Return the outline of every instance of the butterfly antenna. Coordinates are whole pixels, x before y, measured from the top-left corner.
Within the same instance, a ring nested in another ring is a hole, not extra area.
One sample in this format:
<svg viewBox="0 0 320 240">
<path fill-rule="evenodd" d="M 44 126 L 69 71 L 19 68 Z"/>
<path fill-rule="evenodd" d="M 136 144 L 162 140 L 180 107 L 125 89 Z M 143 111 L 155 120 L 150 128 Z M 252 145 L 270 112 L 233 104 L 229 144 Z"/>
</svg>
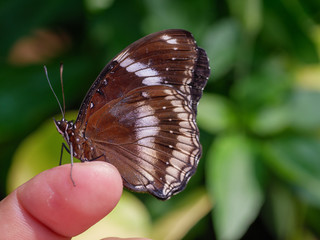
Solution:
<svg viewBox="0 0 320 240">
<path fill-rule="evenodd" d="M 61 86 L 62 90 L 63 104 L 63 119 L 65 115 L 65 98 L 64 89 L 63 85 L 64 87 L 63 80 L 63 63 L 60 63 L 60 72 Z"/>
<path fill-rule="evenodd" d="M 57 101 L 63 117 L 63 120 L 65 116 L 58 98 L 53 89 L 49 79 L 48 74 L 47 68 L 44 64 L 44 69 L 46 76 L 49 86 L 55 97 Z"/>
</svg>

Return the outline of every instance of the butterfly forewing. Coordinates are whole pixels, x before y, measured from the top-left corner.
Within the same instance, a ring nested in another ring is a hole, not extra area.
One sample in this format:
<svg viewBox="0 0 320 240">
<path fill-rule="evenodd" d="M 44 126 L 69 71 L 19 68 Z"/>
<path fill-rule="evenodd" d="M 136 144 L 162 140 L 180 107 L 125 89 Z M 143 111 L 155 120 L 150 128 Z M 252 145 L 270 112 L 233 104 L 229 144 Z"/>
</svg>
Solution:
<svg viewBox="0 0 320 240">
<path fill-rule="evenodd" d="M 208 59 L 205 51 L 197 46 L 191 33 L 184 30 L 165 30 L 147 36 L 131 44 L 107 64 L 89 90 L 80 108 L 79 113 L 74 125 L 68 129 L 62 128 L 65 124 L 57 125 L 59 131 L 66 134 L 65 138 L 69 145 L 73 146 L 75 156 L 83 161 L 98 160 L 104 160 L 114 165 L 119 171 L 127 188 L 140 192 L 148 192 L 156 197 L 164 200 L 183 190 L 196 169 L 201 155 L 201 146 L 199 140 L 199 131 L 196 124 L 197 105 L 210 73 Z"/>
<path fill-rule="evenodd" d="M 119 55 L 109 62 L 100 74 L 90 89 L 81 107 L 77 120 L 77 124 L 85 123 L 90 115 L 108 102 L 123 95 L 131 90 L 141 86 L 149 86 L 166 84 L 176 89 L 185 94 L 186 97 L 192 104 L 193 109 L 196 113 L 196 106 L 202 94 L 202 90 L 205 85 L 209 75 L 208 61 L 205 52 L 200 48 L 198 48 L 193 37 L 189 32 L 182 30 L 167 30 L 146 36 L 132 44 L 122 51 Z"/>
</svg>

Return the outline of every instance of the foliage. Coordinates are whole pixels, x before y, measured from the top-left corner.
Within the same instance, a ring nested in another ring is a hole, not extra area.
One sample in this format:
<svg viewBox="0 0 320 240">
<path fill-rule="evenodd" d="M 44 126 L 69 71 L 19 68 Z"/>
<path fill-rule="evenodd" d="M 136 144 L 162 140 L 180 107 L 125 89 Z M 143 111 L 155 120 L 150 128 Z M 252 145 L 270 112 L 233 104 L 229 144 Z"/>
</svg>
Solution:
<svg viewBox="0 0 320 240">
<path fill-rule="evenodd" d="M 59 62 L 64 61 L 65 90 L 67 109 L 77 109 L 90 85 L 104 65 L 118 52 L 135 40 L 149 33 L 169 28 L 181 28 L 189 30 L 209 55 L 212 74 L 199 105 L 198 120 L 204 153 L 196 174 L 191 180 L 186 190 L 165 203 L 148 196 L 139 194 L 134 196 L 142 201 L 149 211 L 150 220 L 143 219 L 149 230 L 151 221 L 155 228 L 169 229 L 168 225 L 182 228 L 176 238 L 195 239 L 215 238 L 220 239 L 248 239 L 265 236 L 278 239 L 311 239 L 320 237 L 320 108 L 320 2 L 315 0 L 298 1 L 276 0 L 212 1 L 208 0 L 116 1 L 109 0 L 65 1 L 58 0 L 38 1 L 9 0 L 0 2 L 0 28 L 2 33 L 0 40 L 0 163 L 1 179 L 0 192 L 4 195 L 11 163 L 17 174 L 27 176 L 24 170 L 35 169 L 30 176 L 51 166 L 42 163 L 47 159 L 58 159 L 60 148 L 58 143 L 52 145 L 48 139 L 53 136 L 48 128 L 38 127 L 59 110 L 46 82 L 42 66 L 46 63 L 54 89 L 59 89 Z M 210 198 L 213 205 L 210 217 L 204 217 L 210 209 L 211 204 L 198 205 L 201 198 Z M 190 218 L 200 211 L 197 220 L 175 225 L 176 219 Z M 194 199 L 194 211 L 186 211 L 193 208 L 190 199 Z M 32 154 L 40 156 L 33 159 Z"/>
</svg>

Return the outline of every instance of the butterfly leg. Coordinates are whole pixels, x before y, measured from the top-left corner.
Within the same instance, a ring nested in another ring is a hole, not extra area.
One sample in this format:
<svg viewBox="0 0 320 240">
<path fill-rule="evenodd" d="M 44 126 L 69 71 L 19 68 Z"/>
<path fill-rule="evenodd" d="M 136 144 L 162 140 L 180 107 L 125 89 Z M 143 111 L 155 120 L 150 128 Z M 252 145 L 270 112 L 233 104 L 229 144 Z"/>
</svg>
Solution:
<svg viewBox="0 0 320 240">
<path fill-rule="evenodd" d="M 74 181 L 72 176 L 73 164 L 73 147 L 71 143 L 70 145 L 70 153 L 69 151 L 71 158 L 71 165 L 70 174 L 70 178 L 72 182 L 74 187 L 76 186 L 76 185 Z"/>
<path fill-rule="evenodd" d="M 62 142 L 61 151 L 60 157 L 59 166 L 62 164 L 62 160 L 63 152 L 64 148 L 70 155 L 70 152 L 66 145 L 63 143 Z"/>
<path fill-rule="evenodd" d="M 72 176 L 73 162 L 73 148 L 71 143 L 70 146 L 70 151 L 65 144 L 66 143 L 62 143 L 61 152 L 60 156 L 59 167 L 62 163 L 62 159 L 63 153 L 64 148 L 70 155 L 71 157 L 71 164 L 70 177 L 73 184 L 73 186 L 77 186 L 76 185 L 74 181 Z"/>
</svg>

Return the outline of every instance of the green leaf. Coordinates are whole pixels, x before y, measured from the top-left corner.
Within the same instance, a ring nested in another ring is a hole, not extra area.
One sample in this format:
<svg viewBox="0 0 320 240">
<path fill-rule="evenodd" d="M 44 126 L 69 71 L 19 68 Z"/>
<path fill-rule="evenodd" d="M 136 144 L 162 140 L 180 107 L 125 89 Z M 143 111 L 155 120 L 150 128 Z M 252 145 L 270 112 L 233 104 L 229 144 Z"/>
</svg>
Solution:
<svg viewBox="0 0 320 240">
<path fill-rule="evenodd" d="M 306 234 L 303 230 L 301 223 L 302 211 L 304 211 L 294 195 L 289 192 L 286 186 L 279 184 L 279 182 L 275 182 L 270 188 L 270 192 L 268 200 L 264 208 L 267 209 L 266 215 L 269 217 L 267 223 L 271 229 L 273 229 L 277 239 L 306 239 Z M 284 216 L 286 220 L 284 222 Z"/>
<path fill-rule="evenodd" d="M 149 33 L 157 31 L 161 29 L 178 28 L 185 29 L 193 33 L 197 40 L 199 40 L 199 37 L 208 23 L 208 19 L 210 19 L 212 15 L 212 11 L 208 7 L 205 1 L 198 1 L 195 5 L 192 0 L 184 0 L 172 1 L 168 0 L 156 1 L 150 1 L 146 0 L 137 2 L 144 2 L 145 13 L 145 17 L 142 24 L 145 33 Z"/>
<path fill-rule="evenodd" d="M 234 114 L 231 104 L 228 99 L 222 96 L 214 94 L 207 94 L 205 93 L 202 98 L 199 104 L 198 109 L 198 114 L 197 119 L 199 126 L 207 131 L 215 134 L 221 131 L 229 129 L 235 126 L 236 122 L 236 117 Z"/>
<path fill-rule="evenodd" d="M 260 110 L 264 107 L 280 103 L 282 103 L 289 91 L 291 86 L 292 80 L 291 82 L 292 77 L 285 70 L 282 61 L 279 59 L 276 58 L 272 59 L 267 59 L 264 63 L 263 67 L 250 75 L 236 82 L 233 86 L 231 92 L 233 97 L 237 102 L 246 112 L 255 113 Z"/>
<path fill-rule="evenodd" d="M 273 135 L 290 128 L 300 131 L 310 131 L 319 129 L 320 125 L 320 110 L 319 112 L 320 92 L 318 91 L 312 91 L 296 89 L 291 91 L 289 95 L 280 101 L 280 103 L 270 104 L 268 107 L 267 101 L 265 106 L 261 105 L 256 111 L 251 114 L 248 123 L 251 130 L 255 133 L 264 136 Z"/>
<path fill-rule="evenodd" d="M 295 193 L 307 202 L 316 206 L 320 207 L 320 163 L 319 159 L 320 153 L 320 141 L 311 137 L 299 136 L 288 136 L 286 137 L 280 138 L 267 142 L 265 145 L 264 151 L 267 163 L 280 178 L 284 180 L 292 186 Z"/>
<path fill-rule="evenodd" d="M 111 6 L 113 4 L 114 0 L 96 0 L 90 1 L 86 0 L 84 2 L 88 10 L 88 11 L 92 12 L 96 12 L 105 10 Z"/>
<path fill-rule="evenodd" d="M 256 134 L 262 136 L 268 136 L 276 134 L 284 130 L 288 127 L 290 121 L 289 118 L 288 108 L 282 104 L 279 105 L 266 107 L 255 113 L 252 117 L 249 124 L 250 124 L 250 129 Z"/>
<path fill-rule="evenodd" d="M 320 97 L 320 91 L 313 91 L 295 90 L 292 94 L 288 104 L 288 111 L 292 126 L 301 130 L 309 130 L 316 129 L 320 127 L 320 113 L 319 109 Z"/>
<path fill-rule="evenodd" d="M 294 61 L 308 63 L 315 63 L 319 62 L 319 57 L 317 51 L 316 45 L 312 38 L 310 29 L 306 28 L 306 22 L 311 21 L 309 16 L 305 14 L 305 9 L 300 4 L 301 1 L 287 1 L 268 1 L 268 4 L 264 4 L 264 26 L 263 33 L 261 37 L 263 40 L 264 46 L 268 45 L 272 52 L 278 54 L 279 50 L 283 56 L 287 55 L 290 59 L 290 61 Z"/>
<path fill-rule="evenodd" d="M 246 231 L 250 225 L 256 218 L 260 210 L 263 200 L 263 194 L 259 182 L 257 173 L 255 166 L 254 150 L 250 143 L 249 139 L 241 135 L 236 134 L 219 137 L 213 145 L 210 150 L 208 158 L 207 179 L 210 193 L 212 198 L 215 199 L 216 205 L 213 214 L 214 224 L 218 239 L 239 239 Z"/>
<path fill-rule="evenodd" d="M 229 71 L 233 67 L 235 63 L 238 50 L 238 44 L 240 36 L 240 31 L 239 26 L 236 21 L 229 19 L 227 20 L 223 20 L 214 25 L 207 30 L 206 34 L 203 39 L 203 47 L 206 51 L 210 60 L 210 65 L 212 65 L 212 74 L 217 78 L 221 77 Z"/>
<path fill-rule="evenodd" d="M 242 23 L 242 24 L 249 34 L 254 35 L 260 30 L 262 23 L 262 5 L 261 0 L 254 0 L 236 1 L 230 0 L 228 1 L 227 1 L 234 16 L 235 15 Z"/>
</svg>

